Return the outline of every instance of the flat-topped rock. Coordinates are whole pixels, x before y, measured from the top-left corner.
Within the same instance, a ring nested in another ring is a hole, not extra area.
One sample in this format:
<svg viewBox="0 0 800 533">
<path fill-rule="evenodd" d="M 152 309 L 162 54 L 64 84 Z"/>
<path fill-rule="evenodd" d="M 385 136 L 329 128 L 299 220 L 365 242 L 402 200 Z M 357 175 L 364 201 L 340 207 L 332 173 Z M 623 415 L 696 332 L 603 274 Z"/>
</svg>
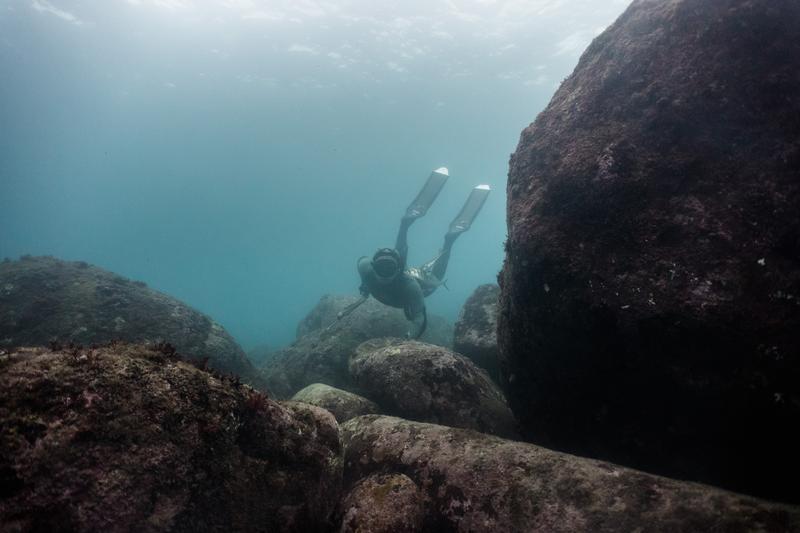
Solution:
<svg viewBox="0 0 800 533">
<path fill-rule="evenodd" d="M 420 531 L 508 532 L 537 531 L 558 533 L 640 531 L 665 532 L 732 531 L 790 532 L 800 529 L 800 508 L 775 504 L 699 484 L 669 479 L 599 461 L 556 452 L 527 443 L 511 441 L 472 431 L 381 416 L 369 415 L 352 419 L 342 426 L 345 449 L 345 490 L 349 491 L 376 475 L 390 476 L 404 474 L 424 493 L 424 516 Z"/>
</svg>

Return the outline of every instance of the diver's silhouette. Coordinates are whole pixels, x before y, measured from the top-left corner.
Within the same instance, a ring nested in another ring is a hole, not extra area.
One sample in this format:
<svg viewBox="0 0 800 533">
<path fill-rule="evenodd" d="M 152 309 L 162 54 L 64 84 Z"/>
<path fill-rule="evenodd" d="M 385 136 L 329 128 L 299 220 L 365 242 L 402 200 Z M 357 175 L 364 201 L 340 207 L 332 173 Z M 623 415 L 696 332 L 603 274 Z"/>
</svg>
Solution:
<svg viewBox="0 0 800 533">
<path fill-rule="evenodd" d="M 466 202 L 450 225 L 444 239 L 444 245 L 436 257 L 419 267 L 406 267 L 408 250 L 407 232 L 413 222 L 425 215 L 449 177 L 448 169 L 442 167 L 432 172 L 422 189 L 407 209 L 402 219 L 394 248 L 380 248 L 371 259 L 365 255 L 358 260 L 357 266 L 361 281 L 360 292 L 362 297 L 338 314 L 337 321 L 351 313 L 371 295 L 385 305 L 403 309 L 406 317 L 417 325 L 417 331 L 413 336 L 418 339 L 425 331 L 427 324 L 427 316 L 424 298 L 434 292 L 443 282 L 453 244 L 458 236 L 468 230 L 487 198 L 491 188 L 487 185 L 480 185 L 473 188 Z"/>
</svg>

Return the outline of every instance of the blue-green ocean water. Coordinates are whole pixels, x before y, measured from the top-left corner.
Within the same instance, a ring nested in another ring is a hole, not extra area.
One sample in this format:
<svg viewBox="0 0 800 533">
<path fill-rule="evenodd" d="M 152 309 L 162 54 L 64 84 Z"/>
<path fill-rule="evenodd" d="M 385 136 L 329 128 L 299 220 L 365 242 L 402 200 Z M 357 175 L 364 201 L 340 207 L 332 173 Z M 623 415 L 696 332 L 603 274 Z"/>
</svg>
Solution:
<svg viewBox="0 0 800 533">
<path fill-rule="evenodd" d="M 44 254 L 87 262 L 144 282 L 209 314 L 229 330 L 243 346 L 284 344 L 293 339 L 295 326 L 323 294 L 357 292 L 356 259 L 393 244 L 400 216 L 432 169 L 446 165 L 452 175 L 432 210 L 410 230 L 410 263 L 421 263 L 436 254 L 447 226 L 474 185 L 486 182 L 494 190 L 473 228 L 455 243 L 446 285 L 428 299 L 428 310 L 454 321 L 463 302 L 478 284 L 493 282 L 504 258 L 506 165 L 521 132 L 545 106 L 560 82 L 573 70 L 584 47 L 626 8 L 626 0 L 315 1 L 201 0 L 0 0 L 0 258 Z"/>
</svg>

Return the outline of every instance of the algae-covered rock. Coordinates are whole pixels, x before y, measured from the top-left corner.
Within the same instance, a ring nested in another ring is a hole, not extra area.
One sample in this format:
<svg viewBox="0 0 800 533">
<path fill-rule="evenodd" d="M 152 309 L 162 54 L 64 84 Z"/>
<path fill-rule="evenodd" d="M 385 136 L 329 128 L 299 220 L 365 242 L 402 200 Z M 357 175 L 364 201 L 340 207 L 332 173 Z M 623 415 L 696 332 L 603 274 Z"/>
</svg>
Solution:
<svg viewBox="0 0 800 533">
<path fill-rule="evenodd" d="M 210 367 L 221 372 L 237 374 L 245 381 L 259 388 L 263 387 L 262 378 L 230 335 L 210 318 L 175 299 L 149 288 L 143 282 L 133 281 L 83 262 L 69 262 L 50 257 L 25 257 L 21 260 L 0 262 L 0 347 L 44 345 L 56 341 L 90 344 L 121 340 L 132 342 L 154 342 L 162 340 L 174 345 L 185 356 L 200 360 L 207 359 Z"/>
<path fill-rule="evenodd" d="M 424 520 L 424 494 L 410 478 L 400 473 L 393 474 L 373 474 L 359 481 L 343 499 L 340 512 L 341 518 L 340 533 L 415 533 L 421 530 Z"/>
<path fill-rule="evenodd" d="M 669 479 L 599 461 L 556 452 L 530 444 L 506 440 L 472 431 L 410 421 L 385 416 L 367 415 L 350 420 L 342 426 L 345 449 L 345 487 L 355 487 L 376 474 L 387 476 L 403 474 L 424 492 L 424 519 L 420 531 L 451 531 L 505 533 L 531 531 L 554 533 L 642 531 L 671 533 L 709 531 L 735 531 L 788 532 L 800 529 L 800 508 L 775 504 L 699 484 Z"/>
<path fill-rule="evenodd" d="M 292 400 L 306 403 L 323 408 L 331 412 L 340 424 L 354 417 L 367 414 L 375 414 L 380 412 L 379 407 L 372 401 L 356 394 L 320 383 L 316 383 L 306 387 L 299 391 L 293 396 Z"/>
<path fill-rule="evenodd" d="M 502 393 L 486 372 L 464 357 L 445 348 L 415 341 L 405 341 L 398 339 L 376 339 L 361 344 L 350 361 L 349 366 L 353 381 L 366 396 L 377 403 L 384 412 L 412 420 L 426 421 L 450 426 L 473 429 L 483 432 L 510 437 L 517 436 L 515 419 Z"/>
<path fill-rule="evenodd" d="M 347 368 L 348 359 L 358 345 L 369 339 L 393 336 L 404 337 L 411 326 L 400 310 L 388 307 L 372 299 L 368 300 L 349 316 L 336 323 L 337 314 L 348 305 L 356 301 L 356 296 L 324 296 L 298 327 L 298 339 L 288 347 L 278 351 L 261 369 L 270 391 L 278 397 L 288 398 L 301 389 L 313 383 L 321 383 L 358 393 L 352 383 Z M 442 319 L 430 317 L 429 329 L 423 338 L 431 338 L 435 341 L 449 346 L 452 341 L 452 328 Z"/>
<path fill-rule="evenodd" d="M 346 328 L 354 335 L 366 339 L 385 337 L 404 337 L 409 330 L 413 329 L 402 310 L 384 305 L 371 297 L 349 316 L 341 320 L 334 328 Z M 355 296 L 325 295 L 301 322 L 297 326 L 297 339 L 310 333 L 324 329 L 335 322 L 338 314 L 359 298 Z M 429 313 L 427 328 L 420 340 L 425 342 L 451 348 L 453 339 L 453 327 L 446 319 Z"/>
<path fill-rule="evenodd" d="M 327 411 L 311 412 L 312 406 L 284 407 L 239 382 L 218 378 L 156 349 L 135 345 L 116 344 L 93 349 L 54 351 L 42 348 L 16 350 L 0 356 L 0 522 L 4 531 L 315 531 L 328 529 L 328 520 L 338 500 L 342 469 L 338 425 Z"/>
<path fill-rule="evenodd" d="M 675 476 L 696 479 L 763 496 L 800 502 L 800 453 L 800 297 L 800 37 L 800 2 L 789 0 L 638 0 L 585 51 L 578 65 L 534 123 L 524 130 L 510 164 L 508 187 L 508 243 L 501 283 L 499 334 L 505 391 L 529 438 L 543 445 Z"/>
<path fill-rule="evenodd" d="M 277 397 L 287 399 L 303 388 L 314 383 L 323 383 L 333 387 L 349 390 L 353 389 L 346 365 L 349 355 L 363 339 L 358 336 L 352 337 L 347 330 L 315 331 L 307 334 L 287 347 L 277 351 L 273 357 L 260 369 L 269 390 Z"/>
<path fill-rule="evenodd" d="M 500 383 L 499 370 L 497 336 L 497 316 L 498 310 L 499 286 L 495 284 L 486 284 L 478 287 L 466 301 L 455 324 L 453 346 L 454 351 L 467 357 L 480 367 L 486 370 L 496 382 Z"/>
</svg>

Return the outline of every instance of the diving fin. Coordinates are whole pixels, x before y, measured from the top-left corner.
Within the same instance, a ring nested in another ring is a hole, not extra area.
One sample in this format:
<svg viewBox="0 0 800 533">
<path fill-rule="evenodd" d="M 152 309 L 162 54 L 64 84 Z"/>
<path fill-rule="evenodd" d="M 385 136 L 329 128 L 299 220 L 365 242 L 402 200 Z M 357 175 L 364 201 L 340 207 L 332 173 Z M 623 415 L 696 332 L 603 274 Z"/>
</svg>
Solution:
<svg viewBox="0 0 800 533">
<path fill-rule="evenodd" d="M 491 189 L 488 185 L 479 185 L 473 188 L 467 200 L 462 208 L 450 225 L 448 230 L 448 234 L 455 235 L 462 233 L 468 230 L 487 199 Z"/>
<path fill-rule="evenodd" d="M 409 207 L 407 208 L 405 217 L 411 219 L 416 219 L 424 216 L 437 197 L 448 178 L 449 174 L 447 168 L 442 167 L 433 171 L 428 178 L 425 184 Z"/>
</svg>

